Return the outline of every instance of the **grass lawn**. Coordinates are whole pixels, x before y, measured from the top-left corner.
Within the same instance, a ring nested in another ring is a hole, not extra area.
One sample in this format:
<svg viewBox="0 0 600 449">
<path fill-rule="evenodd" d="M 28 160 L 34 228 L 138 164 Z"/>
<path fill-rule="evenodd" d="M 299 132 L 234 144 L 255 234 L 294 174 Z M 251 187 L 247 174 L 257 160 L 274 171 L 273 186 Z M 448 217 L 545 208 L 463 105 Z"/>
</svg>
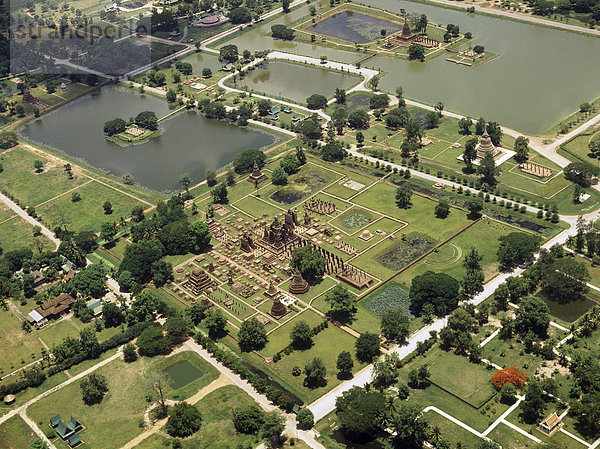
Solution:
<svg viewBox="0 0 600 449">
<path fill-rule="evenodd" d="M 22 207 L 32 205 L 36 206 L 66 191 L 74 188 L 88 181 L 86 177 L 73 173 L 73 179 L 69 179 L 62 165 L 50 162 L 42 157 L 20 147 L 18 147 L 0 156 L 4 170 L 0 174 L 0 188 L 9 192 L 20 201 Z M 37 159 L 45 163 L 42 173 L 35 173 L 34 163 Z"/>
<path fill-rule="evenodd" d="M 231 205 L 240 209 L 244 212 L 254 217 L 259 218 L 263 216 L 263 215 L 269 219 L 270 219 L 275 215 L 284 213 L 285 209 L 280 208 L 276 207 L 269 203 L 261 199 L 256 198 L 252 196 L 248 196 Z"/>
<path fill-rule="evenodd" d="M 36 421 L 43 430 L 48 427 L 48 419 L 57 413 L 64 417 L 76 416 L 87 429 L 81 433 L 81 437 L 89 446 L 107 449 L 120 447 L 142 431 L 139 424 L 145 409 L 151 404 L 144 399 L 149 390 L 145 382 L 145 374 L 155 369 L 161 369 L 161 364 L 165 363 L 166 358 L 150 359 L 141 357 L 136 362 L 128 364 L 119 359 L 111 362 L 95 372 L 105 376 L 108 382 L 109 391 L 101 403 L 91 406 L 85 405 L 81 398 L 80 381 L 71 384 L 53 393 L 31 406 L 28 410 L 29 416 Z M 208 384 L 217 377 L 217 371 L 192 352 L 186 356 L 190 362 L 201 367 L 202 374 L 196 387 L 200 388 Z M 67 447 L 65 443 L 58 443 L 60 448 Z"/>
<path fill-rule="evenodd" d="M 182 441 L 182 449 L 228 449 L 239 444 L 248 444 L 253 447 L 257 445 L 259 440 L 256 436 L 240 434 L 235 431 L 232 420 L 232 410 L 237 407 L 253 404 L 254 402 L 245 392 L 237 387 L 231 385 L 220 388 L 204 397 L 196 406 L 200 409 L 203 417 L 203 423 L 201 429 L 191 437 Z M 157 435 L 153 435 L 136 447 L 140 449 L 163 449 L 171 446 L 171 438 Z"/>
<path fill-rule="evenodd" d="M 470 448 L 475 447 L 475 445 L 482 441 L 480 438 L 439 414 L 434 411 L 429 411 L 425 416 L 431 427 L 438 427 L 441 431 L 442 438 L 446 438 L 454 445 L 459 442 Z"/>
<path fill-rule="evenodd" d="M 443 272 L 459 280 L 464 276 L 465 271 L 462 265 L 464 258 L 473 246 L 483 258 L 481 264 L 484 271 L 486 282 L 498 273 L 497 254 L 499 246 L 499 237 L 515 231 L 516 229 L 497 221 L 489 219 L 485 219 L 478 222 L 430 254 L 422 261 L 399 274 L 394 280 L 409 287 L 413 278 L 427 271 Z M 461 213 L 454 209 L 452 213 Z"/>
<path fill-rule="evenodd" d="M 338 182 L 328 187 L 325 191 L 330 194 L 344 199 L 347 199 L 355 195 L 360 192 L 363 188 L 367 187 L 372 184 L 375 180 L 375 178 L 370 177 L 362 175 L 352 172 L 349 170 L 343 170 L 346 177 L 342 179 Z M 349 181 L 353 181 L 357 183 L 362 184 L 364 187 L 357 190 L 344 186 L 344 184 Z"/>
<path fill-rule="evenodd" d="M 314 337 L 314 344 L 310 349 L 301 351 L 295 350 L 289 355 L 284 355 L 279 362 L 266 366 L 256 355 L 249 355 L 250 359 L 268 373 L 272 373 L 275 379 L 289 388 L 291 392 L 295 394 L 306 403 L 310 403 L 340 383 L 337 374 L 336 364 L 337 356 L 341 351 L 347 350 L 354 354 L 354 348 L 355 338 L 344 331 L 330 324 L 329 326 Z M 303 386 L 304 375 L 292 376 L 292 368 L 298 365 L 301 369 L 315 357 L 320 357 L 325 364 L 327 372 L 326 378 L 327 384 L 321 387 L 310 388 Z M 275 350 L 284 348 L 289 342 L 289 332 L 294 323 L 302 319 L 314 326 L 323 320 L 314 312 L 308 310 L 291 322 L 269 336 L 270 343 L 267 350 L 272 350 L 267 356 L 272 356 Z M 355 360 L 353 373 L 359 371 L 364 365 Z"/>
<path fill-rule="evenodd" d="M 67 337 L 78 338 L 81 329 L 74 323 L 73 318 L 64 318 L 57 321 L 53 322 L 42 328 L 39 332 L 40 337 L 46 344 L 51 349 L 62 342 Z"/>
<path fill-rule="evenodd" d="M 457 355 L 451 351 L 446 352 L 438 348 L 435 348 L 428 352 L 426 358 L 431 374 L 431 379 L 434 383 L 458 396 L 475 407 L 479 407 L 489 399 L 496 393 L 491 384 L 490 381 L 494 371 L 487 370 L 483 365 L 471 363 L 466 357 Z M 449 375 L 449 373 L 460 373 L 460 375 Z"/>
<path fill-rule="evenodd" d="M 27 364 L 41 357 L 41 350 L 43 346 L 38 337 L 35 331 L 28 333 L 22 330 L 20 320 L 9 310 L 0 309 L 0 377 L 9 373 L 19 368 L 23 365 Z"/>
<path fill-rule="evenodd" d="M 33 235 L 33 226 L 28 222 L 19 216 L 16 216 L 1 224 L 0 225 L 0 242 L 2 246 L 2 250 L 5 252 L 25 247 L 29 247 L 36 253 L 38 252 L 35 242 L 37 238 L 42 241 L 44 250 L 54 250 L 55 246 L 48 238 L 43 235 L 40 235 L 34 238 Z"/>
<path fill-rule="evenodd" d="M 531 353 L 525 352 L 523 344 L 515 338 L 506 341 L 496 337 L 483 347 L 483 357 L 502 367 L 514 366 L 525 371 L 530 375 L 534 373 L 541 363 L 543 359 Z"/>
<path fill-rule="evenodd" d="M 2 424 L 0 426 L 0 449 L 14 449 L 27 448 L 36 438 L 36 436 L 32 429 L 25 423 L 21 417 L 17 415 L 11 418 Z"/>
<path fill-rule="evenodd" d="M 64 218 L 74 231 L 89 230 L 99 231 L 102 222 L 109 221 L 118 221 L 121 217 L 126 218 L 130 216 L 133 207 L 144 204 L 115 190 L 96 182 L 92 182 L 76 190 L 82 196 L 80 201 L 72 202 L 70 193 L 36 208 L 39 215 L 43 218 L 46 225 L 52 227 L 59 225 Z M 112 203 L 113 213 L 106 214 L 103 208 L 105 201 Z"/>
<path fill-rule="evenodd" d="M 487 436 L 499 444 L 504 448 L 517 449 L 524 449 L 538 447 L 539 445 L 532 440 L 502 423 L 501 423 Z M 580 449 L 584 449 L 582 445 Z"/>
</svg>

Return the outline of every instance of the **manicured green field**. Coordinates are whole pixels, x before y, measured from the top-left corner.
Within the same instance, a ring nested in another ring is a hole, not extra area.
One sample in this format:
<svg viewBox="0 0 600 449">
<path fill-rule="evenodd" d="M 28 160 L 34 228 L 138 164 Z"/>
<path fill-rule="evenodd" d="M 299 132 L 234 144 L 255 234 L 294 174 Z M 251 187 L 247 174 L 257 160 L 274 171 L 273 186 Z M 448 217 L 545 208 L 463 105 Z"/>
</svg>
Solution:
<svg viewBox="0 0 600 449">
<path fill-rule="evenodd" d="M 82 184 L 88 181 L 87 178 L 74 172 L 73 179 L 69 179 L 62 165 L 50 162 L 42 157 L 22 148 L 18 147 L 1 156 L 0 160 L 4 169 L 0 174 L 0 188 L 9 192 L 20 201 L 22 207 L 31 205 L 35 206 Z M 36 159 L 45 163 L 42 173 L 36 173 L 34 166 Z"/>
<path fill-rule="evenodd" d="M 480 406 L 493 396 L 496 393 L 490 381 L 494 371 L 487 370 L 483 365 L 471 363 L 467 357 L 457 355 L 450 351 L 448 352 L 436 348 L 427 353 L 427 361 L 431 374 L 431 380 L 441 387 L 454 394 L 476 407 Z M 460 373 L 460 375 L 447 375 L 450 373 Z"/>
<path fill-rule="evenodd" d="M 87 230 L 99 231 L 101 224 L 106 221 L 119 221 L 121 217 L 128 218 L 133 208 L 138 205 L 144 205 L 137 200 L 96 182 L 92 182 L 76 190 L 82 196 L 79 201 L 73 202 L 69 194 L 47 203 L 37 208 L 37 212 L 43 218 L 45 223 L 52 227 L 61 224 L 61 221 L 66 220 L 70 228 L 76 231 Z M 105 201 L 112 203 L 113 213 L 106 214 L 103 208 Z"/>
<path fill-rule="evenodd" d="M 36 244 L 36 240 L 42 242 L 44 251 L 54 250 L 55 246 L 45 235 L 33 236 L 33 226 L 18 215 L 0 225 L 0 244 L 4 252 L 26 247 L 31 248 L 34 252 L 38 251 Z"/>
<path fill-rule="evenodd" d="M 111 362 L 95 372 L 105 376 L 108 382 L 109 391 L 99 405 L 87 406 L 82 402 L 79 380 L 57 391 L 37 402 L 28 409 L 28 414 L 43 429 L 47 428 L 49 418 L 59 413 L 62 417 L 76 416 L 86 428 L 80 435 L 90 447 L 115 448 L 121 447 L 142 431 L 139 425 L 145 409 L 150 405 L 144 397 L 150 391 L 144 373 L 163 368 L 164 358 L 158 359 L 140 358 L 135 362 L 128 364 L 119 359 Z M 196 381 L 195 388 L 200 388 L 208 384 L 218 376 L 217 371 L 193 353 L 183 353 L 182 355 L 199 367 L 204 375 Z M 58 447 L 66 447 L 65 443 L 60 443 Z"/>
<path fill-rule="evenodd" d="M 420 263 L 413 266 L 396 276 L 395 280 L 409 287 L 414 277 L 428 271 L 443 272 L 460 280 L 466 272 L 462 266 L 465 256 L 474 247 L 483 258 L 481 264 L 484 271 L 486 282 L 498 273 L 497 253 L 499 246 L 498 238 L 511 232 L 515 233 L 516 229 L 494 220 L 485 219 L 478 222 L 448 242 L 428 256 Z M 456 210 L 451 213 L 461 213 Z"/>
<path fill-rule="evenodd" d="M 0 309 L 0 377 L 36 360 L 41 357 L 41 350 L 43 346 L 38 337 L 35 331 L 28 333 L 21 329 L 21 322 L 13 313 L 10 309 Z"/>
<path fill-rule="evenodd" d="M 14 449 L 27 448 L 36 438 L 36 436 L 32 429 L 26 424 L 20 416 L 15 416 L 0 425 L 0 449 Z"/>
</svg>

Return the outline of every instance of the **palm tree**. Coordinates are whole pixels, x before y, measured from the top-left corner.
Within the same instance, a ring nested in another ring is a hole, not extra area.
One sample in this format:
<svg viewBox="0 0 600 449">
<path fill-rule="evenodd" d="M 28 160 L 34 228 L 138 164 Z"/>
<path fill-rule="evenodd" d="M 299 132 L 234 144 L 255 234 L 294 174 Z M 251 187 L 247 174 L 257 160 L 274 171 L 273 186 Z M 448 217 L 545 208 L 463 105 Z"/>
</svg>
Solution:
<svg viewBox="0 0 600 449">
<path fill-rule="evenodd" d="M 441 437 L 441 430 L 438 426 L 434 426 L 431 428 L 430 437 L 433 441 L 436 445 L 439 441 Z"/>
</svg>

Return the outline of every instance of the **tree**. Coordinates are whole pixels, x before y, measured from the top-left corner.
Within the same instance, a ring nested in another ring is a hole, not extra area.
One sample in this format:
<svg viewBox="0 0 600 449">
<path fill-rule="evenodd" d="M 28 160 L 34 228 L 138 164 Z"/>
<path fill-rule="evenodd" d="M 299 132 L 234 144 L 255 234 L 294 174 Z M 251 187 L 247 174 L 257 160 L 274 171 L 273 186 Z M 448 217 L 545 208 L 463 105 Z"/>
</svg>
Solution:
<svg viewBox="0 0 600 449">
<path fill-rule="evenodd" d="M 280 167 L 276 167 L 273 171 L 271 175 L 271 182 L 276 185 L 286 185 L 288 181 L 288 176 L 284 169 Z"/>
<path fill-rule="evenodd" d="M 481 290 L 483 286 L 484 276 L 483 270 L 481 264 L 483 257 L 473 246 L 463 260 L 463 266 L 466 270 L 466 274 L 463 278 L 462 283 L 463 290 L 466 296 L 472 295 Z"/>
<path fill-rule="evenodd" d="M 177 96 L 176 92 L 172 89 L 169 89 L 166 94 L 166 96 L 167 102 L 172 103 L 173 103 L 177 100 Z"/>
<path fill-rule="evenodd" d="M 321 138 L 322 134 L 322 129 L 321 125 L 317 119 L 313 117 L 308 119 L 302 120 L 297 123 L 295 127 L 295 131 L 303 136 L 307 139 L 311 139 L 315 140 Z"/>
<path fill-rule="evenodd" d="M 100 403 L 105 395 L 108 391 L 108 385 L 105 377 L 99 374 L 92 373 L 81 380 L 80 386 L 84 403 L 89 406 L 91 405 Z"/>
<path fill-rule="evenodd" d="M 360 442 L 364 442 L 372 439 L 379 430 L 385 410 L 386 404 L 385 394 L 354 386 L 336 399 L 336 412 L 339 429 L 346 437 L 353 441 Z"/>
<path fill-rule="evenodd" d="M 312 388 L 322 386 L 327 382 L 325 378 L 327 373 L 325 365 L 322 359 L 318 357 L 314 357 L 309 363 L 305 365 L 304 371 L 305 377 L 304 381 L 304 385 Z"/>
<path fill-rule="evenodd" d="M 497 371 L 492 377 L 491 382 L 498 391 L 502 389 L 506 384 L 510 384 L 517 388 L 522 388 L 526 384 L 527 380 L 527 373 L 513 366 L 510 366 Z"/>
<path fill-rule="evenodd" d="M 265 414 L 261 430 L 262 437 L 272 441 L 272 447 L 277 447 L 281 439 L 281 435 L 285 428 L 286 419 L 284 415 L 278 410 L 273 410 Z"/>
<path fill-rule="evenodd" d="M 427 129 L 431 129 L 436 128 L 439 124 L 439 117 L 437 113 L 433 111 L 428 111 L 425 117 L 426 125 Z"/>
<path fill-rule="evenodd" d="M 302 147 L 297 147 L 296 150 L 296 157 L 298 160 L 300 164 L 300 166 L 302 166 L 306 164 L 307 160 L 306 156 Z"/>
<path fill-rule="evenodd" d="M 257 434 L 261 428 L 264 422 L 264 413 L 258 405 L 253 403 L 248 405 L 239 407 L 233 410 L 233 423 L 237 432 L 244 434 Z"/>
<path fill-rule="evenodd" d="M 293 40 L 295 36 L 294 34 L 294 30 L 282 24 L 276 24 L 271 27 L 272 37 L 275 38 L 285 40 Z"/>
<path fill-rule="evenodd" d="M 125 316 L 121 310 L 116 304 L 112 303 L 107 303 L 102 306 L 102 315 L 105 323 L 105 327 L 109 328 L 118 326 L 125 321 Z"/>
<path fill-rule="evenodd" d="M 104 133 L 109 136 L 120 133 L 124 131 L 126 127 L 126 123 L 123 119 L 119 118 L 115 118 L 115 119 L 105 122 L 103 128 Z"/>
<path fill-rule="evenodd" d="M 600 391 L 597 390 L 584 394 L 580 401 L 573 401 L 570 412 L 575 416 L 578 421 L 579 427 L 581 429 L 585 429 L 585 432 L 589 435 L 597 435 L 600 430 L 600 407 L 597 406 L 600 404 Z"/>
<path fill-rule="evenodd" d="M 545 338 L 547 335 L 547 331 L 550 321 L 550 314 L 548 306 L 542 299 L 534 296 L 530 296 L 523 299 L 519 305 L 519 309 L 516 310 L 514 323 L 516 331 L 521 334 L 524 335 L 530 332 L 534 333 L 540 338 Z"/>
<path fill-rule="evenodd" d="M 305 246 L 293 249 L 290 265 L 301 273 L 304 279 L 310 282 L 313 282 L 322 277 L 325 271 L 326 262 L 320 252 L 314 249 L 310 245 Z"/>
<path fill-rule="evenodd" d="M 368 332 L 366 332 L 361 334 L 355 343 L 356 355 L 357 359 L 362 362 L 368 363 L 372 362 L 374 358 L 378 356 L 380 352 L 380 340 L 378 335 Z"/>
<path fill-rule="evenodd" d="M 359 147 L 362 147 L 364 140 L 364 136 L 362 132 L 360 131 L 358 131 L 355 137 Z"/>
<path fill-rule="evenodd" d="M 481 177 L 481 181 L 486 184 L 493 187 L 497 184 L 496 176 L 499 174 L 498 169 L 497 169 L 493 155 L 489 152 L 487 152 L 484 157 L 481 161 L 478 167 L 477 172 Z"/>
<path fill-rule="evenodd" d="M 563 170 L 565 178 L 570 181 L 583 187 L 587 187 L 591 186 L 594 178 L 600 175 L 600 168 L 585 162 L 572 162 L 566 166 Z"/>
<path fill-rule="evenodd" d="M 426 61 L 425 60 L 425 48 L 420 45 L 416 44 L 412 44 L 408 49 L 408 52 L 409 60 L 416 60 L 422 62 Z"/>
<path fill-rule="evenodd" d="M 366 110 L 361 108 L 356 110 L 349 114 L 348 121 L 350 127 L 357 129 L 367 129 L 369 126 L 370 118 Z"/>
<path fill-rule="evenodd" d="M 296 415 L 297 422 L 302 429 L 307 430 L 313 427 L 314 423 L 314 415 L 309 408 L 301 408 Z"/>
<path fill-rule="evenodd" d="M 372 375 L 373 383 L 381 392 L 396 382 L 399 374 L 399 370 L 401 366 L 401 362 L 397 353 L 393 352 L 375 362 L 373 366 L 373 371 Z"/>
<path fill-rule="evenodd" d="M 462 118 L 460 119 L 458 124 L 459 128 L 459 133 L 463 135 L 470 135 L 471 133 L 471 129 L 470 129 L 473 124 L 472 120 L 468 118 Z"/>
<path fill-rule="evenodd" d="M 520 405 L 523 419 L 529 424 L 538 423 L 541 418 L 541 414 L 543 411 L 545 406 L 545 402 L 543 398 L 543 391 L 540 382 L 533 378 L 527 385 L 525 396 L 525 400 Z"/>
<path fill-rule="evenodd" d="M 227 322 L 226 318 L 220 310 L 216 308 L 210 308 L 206 314 L 206 317 L 204 321 L 204 326 L 209 330 L 209 335 L 213 339 L 224 335 Z"/>
<path fill-rule="evenodd" d="M 34 168 L 37 173 L 39 173 L 43 171 L 44 164 L 41 160 L 37 159 L 34 162 Z"/>
<path fill-rule="evenodd" d="M 393 309 L 385 312 L 381 319 L 381 331 L 384 337 L 389 340 L 401 341 L 406 339 L 409 335 L 410 319 L 401 309 Z"/>
<path fill-rule="evenodd" d="M 336 88 L 334 93 L 334 97 L 337 104 L 345 104 L 346 102 L 346 92 L 344 89 L 340 88 Z"/>
<path fill-rule="evenodd" d="M 262 151 L 254 149 L 249 149 L 236 155 L 233 160 L 232 164 L 234 169 L 236 173 L 241 174 L 252 172 L 255 161 L 259 168 L 262 168 L 265 164 L 266 155 Z"/>
<path fill-rule="evenodd" d="M 475 319 L 463 308 L 458 308 L 448 319 L 447 325 L 440 331 L 439 335 L 442 346 L 447 349 L 455 348 L 456 352 L 463 355 L 470 351 L 472 344 L 471 332 L 473 332 L 478 328 Z"/>
<path fill-rule="evenodd" d="M 443 102 L 437 102 L 434 108 L 439 118 L 440 116 L 440 119 L 443 115 L 443 111 L 445 107 L 445 106 Z"/>
<path fill-rule="evenodd" d="M 490 138 L 492 142 L 495 146 L 500 146 L 501 142 L 502 134 L 503 134 L 501 129 L 499 125 L 495 122 L 488 122 L 487 125 L 487 130 Z"/>
<path fill-rule="evenodd" d="M 514 146 L 516 153 L 514 157 L 517 162 L 522 163 L 526 162 L 529 157 L 529 139 L 523 136 L 519 136 L 516 140 Z"/>
<path fill-rule="evenodd" d="M 296 173 L 299 169 L 301 164 L 296 155 L 292 153 L 288 153 L 287 155 L 280 160 L 280 167 L 289 175 Z"/>
<path fill-rule="evenodd" d="M 188 326 L 186 321 L 180 316 L 172 316 L 167 319 L 164 326 L 168 340 L 174 345 L 178 344 L 184 341 L 188 336 Z"/>
<path fill-rule="evenodd" d="M 124 346 L 123 350 L 124 360 L 126 363 L 130 363 L 136 361 L 138 357 L 137 352 L 135 347 L 132 343 L 128 343 Z"/>
<path fill-rule="evenodd" d="M 216 204 L 227 204 L 228 200 L 228 192 L 226 184 L 223 180 L 221 183 L 217 184 L 215 188 L 211 190 L 211 194 L 213 198 L 213 202 Z"/>
<path fill-rule="evenodd" d="M 483 209 L 484 200 L 480 196 L 474 197 L 474 196 L 467 199 L 466 207 L 469 212 L 468 216 L 472 219 L 476 219 L 480 217 Z"/>
<path fill-rule="evenodd" d="M 33 441 L 33 443 L 27 448 L 32 449 L 48 449 L 48 447 L 47 443 L 43 440 L 39 438 L 38 438 Z"/>
<path fill-rule="evenodd" d="M 107 200 L 108 201 L 105 201 L 103 205 L 104 213 L 105 214 L 112 214 L 113 210 L 113 207 L 111 202 Z"/>
<path fill-rule="evenodd" d="M 516 398 L 516 389 L 514 385 L 510 382 L 506 382 L 501 388 L 500 393 L 500 399 L 503 404 L 511 405 L 515 402 Z"/>
<path fill-rule="evenodd" d="M 294 325 L 290 333 L 290 338 L 292 346 L 297 349 L 307 349 L 311 347 L 314 341 L 312 340 L 314 333 L 312 329 L 305 320 L 301 320 Z"/>
<path fill-rule="evenodd" d="M 182 401 L 175 404 L 170 412 L 165 428 L 168 434 L 174 437 L 178 437 L 183 438 L 188 437 L 200 430 L 203 420 L 201 413 L 195 406 Z"/>
<path fill-rule="evenodd" d="M 306 99 L 307 104 L 307 108 L 315 110 L 317 109 L 321 109 L 327 105 L 327 98 L 324 96 L 320 94 L 314 94 L 310 96 Z"/>
<path fill-rule="evenodd" d="M 497 254 L 501 270 L 508 270 L 520 264 L 528 263 L 533 260 L 533 255 L 539 246 L 541 239 L 539 236 L 518 232 L 513 232 L 499 238 L 500 244 Z"/>
<path fill-rule="evenodd" d="M 93 252 L 97 246 L 96 237 L 96 233 L 93 231 L 81 231 L 74 235 L 73 240 L 79 249 L 80 248 L 82 252 L 87 253 Z"/>
<path fill-rule="evenodd" d="M 210 243 L 212 236 L 211 232 L 210 234 L 208 223 L 197 221 L 190 224 L 188 228 L 189 247 L 191 251 L 197 253 L 205 249 Z"/>
<path fill-rule="evenodd" d="M 340 372 L 341 376 L 348 377 L 351 375 L 354 364 L 351 353 L 347 351 L 342 351 L 338 356 L 337 360 L 336 367 Z"/>
<path fill-rule="evenodd" d="M 437 204 L 434 210 L 435 216 L 438 218 L 444 219 L 445 218 L 449 215 L 450 211 L 450 207 L 448 203 L 445 199 L 440 199 Z"/>
<path fill-rule="evenodd" d="M 151 357 L 159 355 L 165 355 L 169 353 L 171 349 L 170 343 L 164 336 L 162 327 L 159 323 L 154 323 L 146 328 L 140 335 L 137 340 L 138 351 L 140 355 L 147 357 Z"/>
<path fill-rule="evenodd" d="M 158 129 L 158 119 L 156 115 L 153 111 L 141 111 L 134 119 L 134 123 L 139 126 L 146 129 L 154 131 Z"/>
<path fill-rule="evenodd" d="M 474 137 L 467 140 L 465 144 L 465 150 L 463 153 L 463 159 L 465 163 L 468 172 L 472 172 L 473 168 L 473 163 L 477 157 L 477 153 L 476 149 L 478 142 L 478 138 Z"/>
<path fill-rule="evenodd" d="M 324 161 L 335 162 L 341 161 L 345 157 L 346 153 L 343 148 L 341 143 L 336 141 L 331 141 L 324 145 L 321 150 L 321 154 Z"/>
<path fill-rule="evenodd" d="M 440 316 L 444 316 L 452 310 L 458 305 L 459 295 L 459 283 L 452 277 L 444 273 L 437 273 L 429 271 L 413 278 L 410 291 L 409 296 L 411 302 L 410 309 L 413 314 L 419 316 L 423 313 L 424 307 L 430 303 L 434 313 Z"/>
<path fill-rule="evenodd" d="M 217 176 L 215 170 L 209 169 L 208 168 L 205 172 L 205 178 L 208 186 L 210 187 L 215 185 L 217 181 Z M 186 188 L 187 190 L 187 185 Z"/>
<path fill-rule="evenodd" d="M 396 204 L 398 208 L 403 209 L 407 209 L 411 207 L 412 190 L 409 183 L 403 181 L 397 189 L 395 199 Z"/>
<path fill-rule="evenodd" d="M 549 266 L 541 271 L 541 286 L 552 300 L 555 300 L 561 304 L 565 304 L 580 298 L 589 290 L 587 283 L 590 279 L 590 274 L 585 263 L 569 257 L 562 257 L 548 264 Z"/>
<path fill-rule="evenodd" d="M 388 107 L 390 102 L 390 99 L 388 95 L 384 94 L 379 94 L 371 97 L 369 101 L 369 105 L 370 109 L 384 109 Z"/>
<path fill-rule="evenodd" d="M 252 12 L 248 8 L 244 7 L 237 7 L 229 12 L 229 18 L 233 24 L 237 24 L 250 22 L 252 19 Z"/>
<path fill-rule="evenodd" d="M 338 284 L 326 293 L 325 300 L 329 305 L 330 309 L 327 313 L 331 316 L 342 322 L 351 322 L 357 312 L 356 304 L 352 295 L 347 288 L 340 284 Z"/>
<path fill-rule="evenodd" d="M 268 340 L 265 328 L 256 318 L 251 318 L 242 323 L 238 335 L 238 344 L 241 350 L 247 352 L 264 348 Z"/>
</svg>

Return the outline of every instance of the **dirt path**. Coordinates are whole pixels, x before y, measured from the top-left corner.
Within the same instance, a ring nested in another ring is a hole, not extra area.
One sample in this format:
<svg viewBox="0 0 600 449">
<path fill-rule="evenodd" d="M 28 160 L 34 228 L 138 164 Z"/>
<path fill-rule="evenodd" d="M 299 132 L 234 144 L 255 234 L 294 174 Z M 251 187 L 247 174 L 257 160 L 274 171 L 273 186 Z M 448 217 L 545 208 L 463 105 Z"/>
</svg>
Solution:
<svg viewBox="0 0 600 449">
<path fill-rule="evenodd" d="M 222 387 L 233 384 L 225 375 L 221 374 L 218 378 L 189 398 L 184 401 L 190 404 L 195 404 L 212 392 L 217 390 Z M 138 446 L 142 442 L 154 434 L 160 431 L 162 427 L 166 424 L 168 418 L 165 418 L 149 424 L 152 426 L 147 430 L 140 434 L 119 449 L 132 449 Z M 149 412 L 155 407 L 149 407 L 143 416 L 147 424 L 149 423 Z M 169 405 L 173 405 L 175 401 L 170 400 L 166 403 Z"/>
</svg>

